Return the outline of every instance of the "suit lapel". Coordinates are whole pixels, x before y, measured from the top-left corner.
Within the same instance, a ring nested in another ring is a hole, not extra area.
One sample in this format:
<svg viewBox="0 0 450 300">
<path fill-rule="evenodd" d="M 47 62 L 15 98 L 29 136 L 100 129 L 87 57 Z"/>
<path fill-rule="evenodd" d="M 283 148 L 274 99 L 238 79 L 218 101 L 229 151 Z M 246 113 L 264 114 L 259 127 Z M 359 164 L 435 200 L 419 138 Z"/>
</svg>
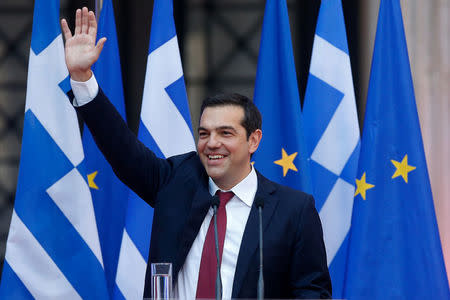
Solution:
<svg viewBox="0 0 450 300">
<path fill-rule="evenodd" d="M 187 255 L 198 233 L 202 223 L 208 211 L 211 204 L 211 196 L 208 189 L 208 180 L 206 179 L 200 184 L 196 183 L 199 185 L 197 190 L 193 197 L 191 207 L 187 221 L 182 234 L 182 239 L 180 242 L 175 266 L 174 267 L 174 278 L 176 278 L 179 271 L 186 258 Z"/>
<path fill-rule="evenodd" d="M 251 208 L 250 214 L 245 228 L 241 244 L 237 262 L 233 284 L 232 298 L 237 298 L 246 274 L 247 274 L 250 264 L 251 259 L 254 255 L 259 246 L 259 220 L 258 211 L 254 202 Z M 262 215 L 263 223 L 263 232 L 266 230 L 278 202 L 278 198 L 272 195 L 276 188 L 276 186 L 270 181 L 257 172 L 258 178 L 258 189 L 255 198 L 260 197 L 264 200 L 263 217 Z"/>
</svg>

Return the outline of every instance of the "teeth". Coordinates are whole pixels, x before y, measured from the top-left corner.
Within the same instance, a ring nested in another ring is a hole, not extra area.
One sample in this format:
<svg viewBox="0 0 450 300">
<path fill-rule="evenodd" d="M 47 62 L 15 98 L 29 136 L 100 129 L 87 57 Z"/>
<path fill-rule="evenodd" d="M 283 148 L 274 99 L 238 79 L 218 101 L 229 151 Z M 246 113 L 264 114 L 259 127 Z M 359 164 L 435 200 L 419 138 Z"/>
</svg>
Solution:
<svg viewBox="0 0 450 300">
<path fill-rule="evenodd" d="M 225 157 L 222 155 L 209 155 L 209 157 L 208 155 L 209 159 L 219 159 Z"/>
</svg>

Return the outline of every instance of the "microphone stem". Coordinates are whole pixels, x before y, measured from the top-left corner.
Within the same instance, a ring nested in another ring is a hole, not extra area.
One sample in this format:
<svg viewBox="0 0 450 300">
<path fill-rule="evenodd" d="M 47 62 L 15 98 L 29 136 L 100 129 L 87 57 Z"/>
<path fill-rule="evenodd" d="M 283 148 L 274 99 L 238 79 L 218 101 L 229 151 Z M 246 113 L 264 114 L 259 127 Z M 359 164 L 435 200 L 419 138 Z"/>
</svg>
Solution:
<svg viewBox="0 0 450 300">
<path fill-rule="evenodd" d="M 259 251 L 260 257 L 260 266 L 258 284 L 257 294 L 257 298 L 258 300 L 262 300 L 264 297 L 264 290 L 263 269 L 263 239 L 262 218 L 262 208 L 261 206 L 258 208 L 259 212 L 259 241 L 260 247 Z"/>
<path fill-rule="evenodd" d="M 214 206 L 214 222 L 215 242 L 215 246 L 217 262 L 217 268 L 216 285 L 215 292 L 216 300 L 221 300 L 222 298 L 222 286 L 220 270 L 220 258 L 219 247 L 218 236 L 217 215 L 217 206 Z"/>
</svg>

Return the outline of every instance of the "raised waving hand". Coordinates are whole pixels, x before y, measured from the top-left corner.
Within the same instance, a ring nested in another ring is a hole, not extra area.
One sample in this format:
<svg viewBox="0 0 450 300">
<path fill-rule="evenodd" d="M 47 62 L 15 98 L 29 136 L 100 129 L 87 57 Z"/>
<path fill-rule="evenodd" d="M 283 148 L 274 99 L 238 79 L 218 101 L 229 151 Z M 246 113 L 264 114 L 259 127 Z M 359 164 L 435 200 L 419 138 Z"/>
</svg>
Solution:
<svg viewBox="0 0 450 300">
<path fill-rule="evenodd" d="M 97 24 L 95 14 L 91 11 L 89 11 L 85 6 L 81 9 L 77 9 L 76 13 L 75 30 L 73 36 L 65 19 L 61 19 L 62 30 L 66 41 L 65 46 L 65 59 L 68 70 L 72 79 L 76 81 L 87 81 L 92 75 L 91 66 L 97 61 L 106 41 L 105 37 L 101 38 L 96 45 Z"/>
</svg>

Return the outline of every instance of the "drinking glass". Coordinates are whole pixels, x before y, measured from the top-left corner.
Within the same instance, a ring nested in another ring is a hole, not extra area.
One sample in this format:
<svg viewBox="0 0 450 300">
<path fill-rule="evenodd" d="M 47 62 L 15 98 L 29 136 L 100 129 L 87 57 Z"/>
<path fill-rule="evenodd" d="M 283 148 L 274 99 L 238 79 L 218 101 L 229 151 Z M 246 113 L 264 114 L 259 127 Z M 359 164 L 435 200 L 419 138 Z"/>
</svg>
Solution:
<svg viewBox="0 0 450 300">
<path fill-rule="evenodd" d="M 172 299 L 172 263 L 151 263 L 151 279 L 152 299 L 158 300 L 161 299 Z"/>
</svg>

